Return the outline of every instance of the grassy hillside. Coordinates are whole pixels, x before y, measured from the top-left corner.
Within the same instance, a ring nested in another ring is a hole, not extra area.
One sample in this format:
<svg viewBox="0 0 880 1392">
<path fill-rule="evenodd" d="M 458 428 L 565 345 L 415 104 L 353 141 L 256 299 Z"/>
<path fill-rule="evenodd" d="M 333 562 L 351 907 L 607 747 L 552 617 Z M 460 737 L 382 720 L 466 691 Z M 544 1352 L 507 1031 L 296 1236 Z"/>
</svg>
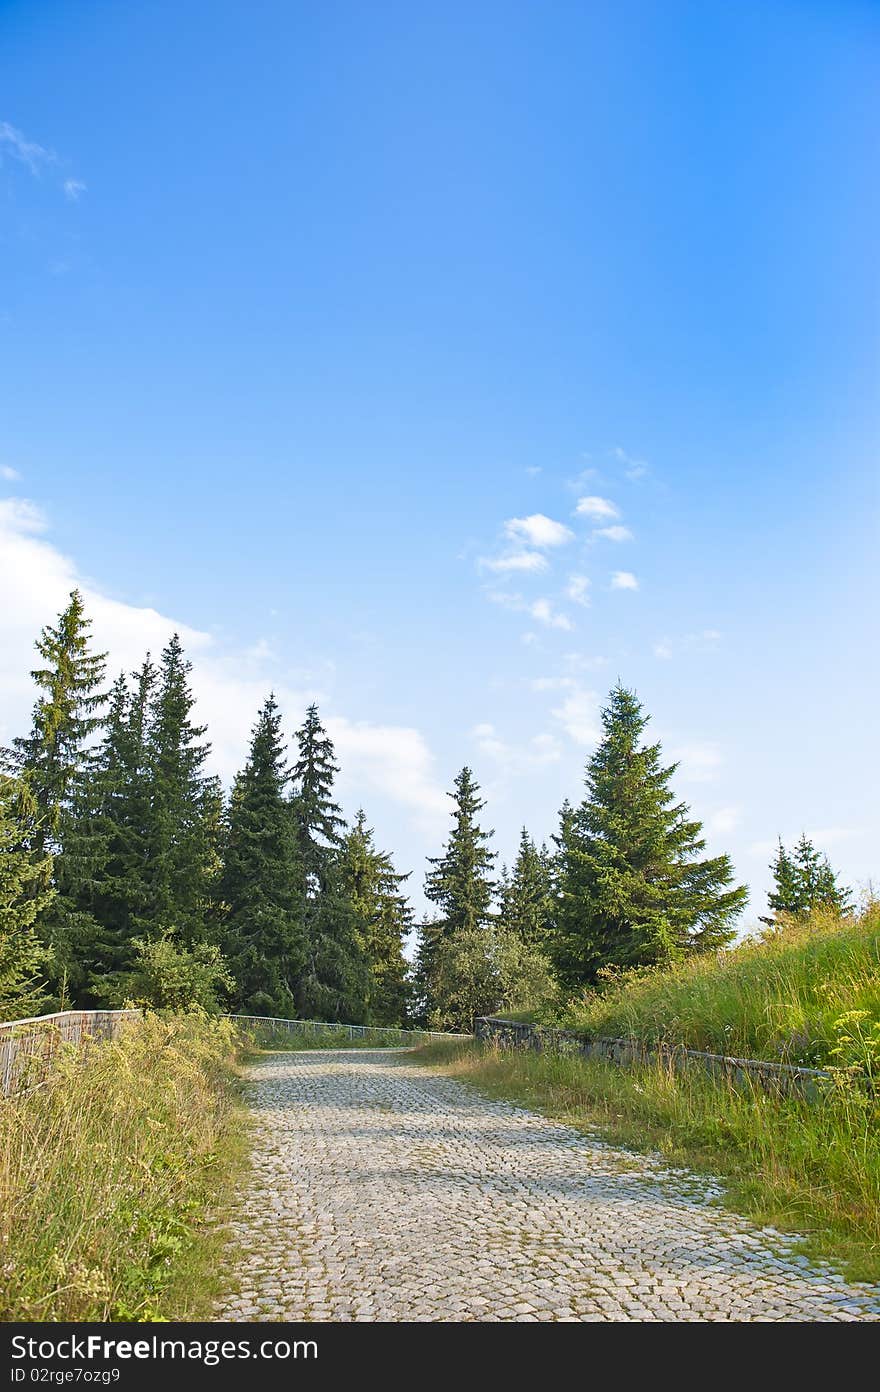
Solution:
<svg viewBox="0 0 880 1392">
<path fill-rule="evenodd" d="M 229 1023 L 190 1016 L 173 1019 L 147 1018 L 128 1027 L 120 1038 L 60 1057 L 41 1087 L 4 1101 L 0 1110 L 0 1320 L 103 1320 L 197 1318 L 209 1304 L 220 1240 L 209 1223 L 236 1173 L 244 1148 L 231 1067 L 238 1039 Z"/>
<path fill-rule="evenodd" d="M 790 923 L 761 941 L 745 943 L 736 949 L 669 968 L 630 973 L 606 983 L 603 992 L 591 992 L 567 1005 L 558 1022 L 594 1035 L 633 1036 L 651 1042 L 662 1040 L 716 1052 L 814 1065 L 860 1063 L 871 1069 L 873 1054 L 880 1052 L 880 903 L 873 903 L 861 915 L 843 921 L 832 915 L 818 916 L 808 925 Z"/>
</svg>

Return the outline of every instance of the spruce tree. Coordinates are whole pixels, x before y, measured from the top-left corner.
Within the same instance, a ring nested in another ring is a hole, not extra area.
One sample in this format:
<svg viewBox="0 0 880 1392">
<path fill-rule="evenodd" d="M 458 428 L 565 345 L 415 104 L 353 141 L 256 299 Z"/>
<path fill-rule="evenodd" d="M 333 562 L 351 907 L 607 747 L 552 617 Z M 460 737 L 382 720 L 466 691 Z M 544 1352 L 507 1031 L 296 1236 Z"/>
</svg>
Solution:
<svg viewBox="0 0 880 1392">
<path fill-rule="evenodd" d="M 317 705 L 309 706 L 303 726 L 296 733 L 298 756 L 293 767 L 292 818 L 303 875 L 303 914 L 306 942 L 306 962 L 298 988 L 299 1009 L 304 1017 L 359 1023 L 366 1017 L 369 971 L 358 936 L 355 912 L 347 894 L 341 868 L 344 824 L 340 807 L 333 799 L 333 786 L 337 769 L 333 744 L 320 720 Z"/>
<path fill-rule="evenodd" d="M 35 836 L 39 815 L 35 799 L 28 784 L 0 773 L 0 1020 L 29 1017 L 44 1007 L 45 993 L 40 980 L 50 957 L 37 934 L 35 926 L 51 904 L 54 894 L 51 884 L 52 857 L 29 850 Z"/>
<path fill-rule="evenodd" d="M 402 947 L 412 926 L 412 911 L 400 888 L 409 877 L 395 872 L 390 856 L 375 847 L 373 830 L 368 826 L 365 812 L 360 809 L 343 845 L 341 859 L 341 875 L 344 894 L 354 911 L 359 942 L 366 961 L 369 975 L 365 1019 L 371 1024 L 398 1026 L 404 1024 L 408 1003 L 408 970 Z"/>
<path fill-rule="evenodd" d="M 768 896 L 768 904 L 774 916 L 761 920 L 773 925 L 781 913 L 803 918 L 820 908 L 846 914 L 852 907 L 852 891 L 841 884 L 826 855 L 819 852 L 804 832 L 792 852 L 788 852 L 780 839 L 771 869 L 775 886 Z"/>
<path fill-rule="evenodd" d="M 539 850 L 527 830 L 522 828 L 517 856 L 511 872 L 502 871 L 499 893 L 499 926 L 530 945 L 541 946 L 546 942 L 552 915 L 552 867 L 546 847 Z"/>
<path fill-rule="evenodd" d="M 601 969 L 652 964 L 723 946 L 733 935 L 733 922 L 747 900 L 746 888 L 731 886 L 734 872 L 728 855 L 701 859 L 705 846 L 700 823 L 692 818 L 686 805 L 676 801 L 669 782 L 677 766 L 662 764 L 660 743 L 642 744 L 641 738 L 648 721 L 635 694 L 618 684 L 602 714 L 603 736 L 586 769 L 586 799 L 563 817 L 559 843 L 559 877 L 553 950 L 560 976 L 568 987 L 594 983 Z"/>
<path fill-rule="evenodd" d="M 192 723 L 194 701 L 189 685 L 190 663 L 185 659 L 178 634 L 174 634 L 161 656 L 157 680 L 149 714 L 147 753 L 151 785 L 149 808 L 145 808 L 146 846 L 149 858 L 149 903 L 144 917 L 149 936 L 176 932 L 187 946 L 207 938 L 213 906 L 212 895 L 219 867 L 218 846 L 223 802 L 218 779 L 206 775 L 205 766 L 211 744 L 202 741 L 207 727 Z"/>
<path fill-rule="evenodd" d="M 437 917 L 420 926 L 416 971 L 417 988 L 424 1018 L 440 1027 L 471 1028 L 472 1016 L 493 1008 L 501 990 L 494 933 L 491 926 L 491 908 L 495 887 L 491 875 L 496 855 L 487 848 L 493 832 L 483 832 L 476 818 L 485 805 L 470 768 L 464 767 L 454 782 L 454 791 L 449 795 L 454 801 L 453 828 L 442 856 L 428 859 L 432 867 L 425 880 L 425 895 L 438 909 Z"/>
<path fill-rule="evenodd" d="M 62 816 L 69 803 L 88 741 L 101 722 L 100 711 L 104 698 L 98 689 L 103 681 L 106 655 L 90 652 L 90 621 L 85 615 L 82 594 L 75 588 L 56 625 L 45 627 L 35 645 L 44 664 L 30 674 L 43 693 L 34 704 L 30 735 L 15 739 L 5 758 L 8 770 L 24 776 L 33 795 L 36 812 L 32 827 L 32 849 L 39 860 L 48 851 L 58 851 Z"/>
<path fill-rule="evenodd" d="M 235 981 L 235 1006 L 243 1013 L 294 1018 L 297 1010 L 296 991 L 306 960 L 303 879 L 294 826 L 286 793 L 289 776 L 285 756 L 281 716 L 273 694 L 268 697 L 253 728 L 248 761 L 234 781 L 228 812 L 228 824 L 220 892 L 227 914 L 224 936 L 224 950 Z"/>
</svg>

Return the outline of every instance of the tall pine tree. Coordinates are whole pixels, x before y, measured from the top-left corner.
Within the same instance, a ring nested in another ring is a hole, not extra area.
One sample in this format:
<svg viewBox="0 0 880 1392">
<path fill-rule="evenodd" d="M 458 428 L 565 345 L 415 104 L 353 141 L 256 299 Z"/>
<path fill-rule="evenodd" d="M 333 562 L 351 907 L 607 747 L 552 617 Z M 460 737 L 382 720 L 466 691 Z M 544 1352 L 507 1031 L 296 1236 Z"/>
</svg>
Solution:
<svg viewBox="0 0 880 1392">
<path fill-rule="evenodd" d="M 45 993 L 41 980 L 49 955 L 36 933 L 35 924 L 51 904 L 54 892 L 51 886 L 52 857 L 29 850 L 38 829 L 39 812 L 30 787 L 20 780 L 0 774 L 0 1021 L 28 1017 L 44 1007 Z"/>
<path fill-rule="evenodd" d="M 409 877 L 395 872 L 390 856 L 375 847 L 373 830 L 367 824 L 366 815 L 361 808 L 343 844 L 341 858 L 341 881 L 344 894 L 354 911 L 358 937 L 369 973 L 365 1020 L 371 1024 L 401 1026 L 406 1018 L 408 1005 L 408 970 L 402 947 L 412 926 L 412 911 L 400 888 Z"/>
<path fill-rule="evenodd" d="M 603 737 L 587 767 L 585 801 L 564 815 L 559 840 L 559 880 L 553 948 L 559 974 L 568 987 L 594 983 L 602 967 L 629 967 L 666 961 L 723 945 L 733 936 L 733 922 L 747 900 L 745 887 L 731 887 L 734 872 L 728 855 L 702 859 L 705 843 L 699 822 L 691 818 L 686 804 L 677 802 L 669 785 L 677 765 L 663 766 L 660 743 L 642 744 L 641 738 L 648 721 L 635 694 L 617 684 L 602 715 Z"/>
<path fill-rule="evenodd" d="M 207 938 L 211 930 L 216 879 L 219 868 L 218 847 L 222 809 L 220 783 L 204 771 L 211 744 L 202 741 L 207 727 L 192 723 L 194 701 L 189 685 L 190 663 L 185 659 L 178 634 L 174 634 L 161 656 L 157 680 L 149 713 L 147 756 L 151 782 L 149 807 L 145 809 L 146 849 L 148 854 L 149 900 L 144 919 L 149 935 L 176 933 L 188 947 Z"/>
<path fill-rule="evenodd" d="M 477 819 L 485 805 L 471 770 L 465 766 L 456 779 L 451 797 L 454 803 L 453 828 L 442 856 L 428 859 L 431 866 L 425 881 L 425 895 L 438 909 L 437 917 L 420 925 L 416 973 L 417 987 L 424 1019 L 440 1027 L 470 1028 L 473 1016 L 495 1008 L 501 989 L 491 911 L 495 886 L 491 876 L 496 854 L 487 848 L 493 832 L 482 831 Z"/>
<path fill-rule="evenodd" d="M 303 871 L 298 852 L 296 832 L 286 792 L 290 774 L 286 765 L 281 716 L 273 694 L 269 696 L 258 716 L 252 735 L 248 761 L 235 780 L 230 799 L 221 892 L 227 914 L 223 947 L 236 983 L 236 1005 L 243 1013 L 294 1018 L 297 1010 L 297 987 L 306 962 Z"/>
<path fill-rule="evenodd" d="M 36 814 L 33 824 L 31 848 L 38 857 L 59 850 L 62 818 L 69 805 L 88 741 L 101 722 L 100 709 L 105 697 L 99 691 L 104 675 L 106 655 L 90 652 L 90 621 L 85 615 L 82 594 L 74 589 L 56 625 L 45 627 L 35 645 L 44 664 L 30 673 L 42 693 L 34 704 L 30 735 L 15 739 L 6 759 L 9 770 L 25 778 L 34 798 Z"/>
<path fill-rule="evenodd" d="M 499 891 L 499 925 L 526 943 L 540 947 L 546 942 L 553 911 L 552 898 L 552 870 L 550 857 L 545 846 L 538 850 L 526 828 L 522 828 L 517 856 L 511 872 L 503 871 Z"/>
<path fill-rule="evenodd" d="M 337 769 L 333 744 L 320 720 L 316 704 L 309 706 L 303 726 L 296 733 L 298 756 L 293 768 L 291 812 L 304 879 L 303 912 L 306 934 L 306 961 L 298 989 L 299 1008 L 304 1016 L 355 1023 L 363 1021 L 367 1011 L 368 968 L 358 935 L 354 909 L 347 895 L 341 869 L 344 822 L 339 805 L 333 800 L 333 787 Z"/>
</svg>

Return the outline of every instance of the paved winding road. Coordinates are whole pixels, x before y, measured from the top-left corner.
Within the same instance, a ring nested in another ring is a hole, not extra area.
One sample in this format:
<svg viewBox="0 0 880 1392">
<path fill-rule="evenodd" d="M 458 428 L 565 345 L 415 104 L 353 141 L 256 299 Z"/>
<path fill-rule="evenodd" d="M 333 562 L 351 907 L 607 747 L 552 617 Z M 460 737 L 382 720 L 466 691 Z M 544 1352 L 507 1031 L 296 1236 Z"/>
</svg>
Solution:
<svg viewBox="0 0 880 1392">
<path fill-rule="evenodd" d="M 242 1245 L 235 1291 L 217 1306 L 216 1317 L 243 1320 L 880 1320 L 878 1289 L 854 1286 L 794 1255 L 790 1241 L 712 1204 L 719 1191 L 704 1177 L 666 1169 L 659 1159 L 638 1156 L 506 1103 L 488 1101 L 466 1086 L 415 1064 L 404 1051 L 304 1051 L 264 1057 L 247 1069 L 255 1124 L 254 1168 L 233 1220 L 234 1236 Z"/>
</svg>

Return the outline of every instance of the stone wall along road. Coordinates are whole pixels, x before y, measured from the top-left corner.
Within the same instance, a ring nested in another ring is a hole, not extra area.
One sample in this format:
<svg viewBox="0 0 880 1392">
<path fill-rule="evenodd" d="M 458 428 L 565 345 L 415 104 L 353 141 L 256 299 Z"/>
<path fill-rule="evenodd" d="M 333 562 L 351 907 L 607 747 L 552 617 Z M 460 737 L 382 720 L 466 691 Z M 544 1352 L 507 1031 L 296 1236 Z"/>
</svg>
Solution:
<svg viewBox="0 0 880 1392">
<path fill-rule="evenodd" d="M 246 1320 L 698 1320 L 880 1320 L 880 1290 L 846 1283 L 827 1268 L 812 1266 L 795 1253 L 793 1241 L 729 1213 L 713 1202 L 720 1191 L 708 1178 L 666 1168 L 659 1159 L 633 1154 L 509 1104 L 487 1100 L 465 1085 L 417 1065 L 405 1050 L 292 1052 L 263 1057 L 247 1068 L 255 1135 L 253 1170 L 232 1221 L 232 1241 L 241 1245 L 229 1293 L 216 1308 L 216 1317 Z"/>
</svg>

